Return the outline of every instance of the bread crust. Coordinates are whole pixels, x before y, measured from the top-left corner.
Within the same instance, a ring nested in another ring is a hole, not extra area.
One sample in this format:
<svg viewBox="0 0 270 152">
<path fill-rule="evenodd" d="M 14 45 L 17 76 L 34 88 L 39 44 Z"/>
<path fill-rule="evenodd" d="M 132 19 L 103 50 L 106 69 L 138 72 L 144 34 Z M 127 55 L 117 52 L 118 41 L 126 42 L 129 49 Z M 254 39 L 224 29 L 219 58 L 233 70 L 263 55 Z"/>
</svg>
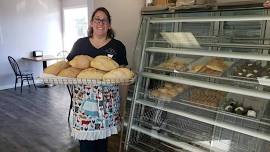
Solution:
<svg viewBox="0 0 270 152">
<path fill-rule="evenodd" d="M 58 62 L 53 64 L 44 69 L 44 73 L 49 74 L 56 75 L 61 71 L 64 69 L 69 67 L 69 63 L 65 61 L 60 61 Z"/>
<path fill-rule="evenodd" d="M 128 80 L 133 78 L 134 77 L 134 73 L 130 70 L 127 68 L 119 68 L 115 69 L 105 74 L 104 73 L 103 80 Z"/>
<path fill-rule="evenodd" d="M 107 72 L 99 70 L 98 70 L 94 68 L 90 68 L 86 69 L 80 72 L 77 76 L 77 78 L 81 78 L 90 79 L 102 80 L 103 79 L 103 75 Z"/>
<path fill-rule="evenodd" d="M 72 67 L 82 69 L 86 69 L 90 67 L 90 64 L 93 59 L 93 58 L 87 55 L 78 55 L 74 57 L 69 63 Z"/>
<path fill-rule="evenodd" d="M 65 77 L 74 78 L 78 77 L 77 76 L 81 71 L 81 69 L 72 67 L 68 67 L 70 68 L 63 69 L 63 70 L 59 72 L 58 76 Z"/>
<path fill-rule="evenodd" d="M 110 71 L 119 67 L 119 64 L 112 59 L 106 56 L 98 56 L 94 58 L 91 62 L 91 67 L 93 67 L 100 70 L 105 71 Z"/>
</svg>

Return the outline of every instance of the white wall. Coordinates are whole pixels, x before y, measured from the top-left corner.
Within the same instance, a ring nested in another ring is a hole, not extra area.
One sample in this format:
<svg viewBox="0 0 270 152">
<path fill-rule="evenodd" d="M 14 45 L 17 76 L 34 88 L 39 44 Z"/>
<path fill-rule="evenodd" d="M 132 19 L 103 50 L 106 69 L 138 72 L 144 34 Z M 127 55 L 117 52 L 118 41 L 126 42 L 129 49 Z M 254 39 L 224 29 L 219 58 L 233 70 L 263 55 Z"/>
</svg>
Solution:
<svg viewBox="0 0 270 152">
<path fill-rule="evenodd" d="M 41 74 L 42 70 L 42 63 L 29 61 L 21 60 L 22 57 L 30 56 L 30 53 L 34 50 L 42 50 L 49 54 L 55 54 L 62 49 L 61 19 L 61 5 L 60 0 L 1 0 L 0 3 L 0 72 L 0 89 L 4 89 L 6 88 L 13 87 L 15 78 L 12 70 L 8 62 L 7 56 L 12 56 L 19 61 L 19 63 L 23 69 L 34 71 L 35 75 Z"/>
<path fill-rule="evenodd" d="M 140 19 L 140 13 L 141 9 L 144 5 L 145 1 L 143 0 L 88 0 L 89 14 L 92 14 L 93 10 L 98 7 L 104 7 L 108 9 L 112 17 L 112 26 L 116 33 L 116 39 L 118 39 L 124 43 L 127 49 L 127 56 L 129 64 L 129 66 L 134 67 L 132 64 L 133 58 L 133 53 L 135 46 L 137 34 L 139 29 Z"/>
</svg>

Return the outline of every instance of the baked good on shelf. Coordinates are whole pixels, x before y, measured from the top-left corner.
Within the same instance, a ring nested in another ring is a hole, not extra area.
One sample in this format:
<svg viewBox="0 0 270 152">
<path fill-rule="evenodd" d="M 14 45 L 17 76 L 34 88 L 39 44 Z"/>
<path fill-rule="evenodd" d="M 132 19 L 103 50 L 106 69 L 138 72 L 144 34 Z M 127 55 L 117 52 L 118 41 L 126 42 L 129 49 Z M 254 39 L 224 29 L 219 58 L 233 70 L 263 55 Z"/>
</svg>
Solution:
<svg viewBox="0 0 270 152">
<path fill-rule="evenodd" d="M 245 107 L 240 106 L 234 109 L 234 111 L 235 113 L 240 115 L 244 114 L 245 109 L 243 108 Z"/>
<path fill-rule="evenodd" d="M 74 57 L 69 63 L 72 67 L 82 69 L 86 69 L 90 67 L 90 63 L 93 59 L 93 58 L 87 55 L 78 55 Z"/>
<path fill-rule="evenodd" d="M 256 112 L 253 110 L 248 110 L 247 112 L 247 116 L 252 117 L 256 117 Z"/>
<path fill-rule="evenodd" d="M 192 88 L 190 93 L 189 98 L 188 100 L 195 103 L 206 106 L 217 107 L 219 104 L 220 100 L 224 97 L 224 93 L 223 92 L 207 89 L 196 88 Z"/>
<path fill-rule="evenodd" d="M 222 59 L 218 58 L 215 58 L 211 60 L 207 63 L 206 67 L 212 70 L 219 71 L 220 72 L 224 72 L 224 71 L 227 67 L 227 66 Z"/>
<path fill-rule="evenodd" d="M 68 67 L 70 68 L 63 69 L 63 70 L 59 72 L 58 76 L 65 77 L 74 78 L 78 77 L 77 76 L 81 71 L 81 69 L 72 67 Z"/>
<path fill-rule="evenodd" d="M 228 112 L 233 112 L 234 109 L 232 105 L 228 105 L 223 109 Z"/>
<path fill-rule="evenodd" d="M 169 90 L 167 88 L 161 87 L 163 88 L 158 88 L 158 91 L 162 93 L 167 93 Z"/>
<path fill-rule="evenodd" d="M 161 92 L 158 97 L 159 98 L 166 101 L 171 101 L 173 97 L 172 95 L 171 97 L 171 95 L 167 93 L 163 93 Z"/>
<path fill-rule="evenodd" d="M 185 63 L 183 62 L 181 58 L 176 57 L 172 57 L 174 58 L 171 58 L 162 63 L 158 65 L 158 67 L 172 70 L 180 70 L 184 67 Z"/>
<path fill-rule="evenodd" d="M 44 69 L 44 73 L 49 74 L 57 75 L 60 71 L 68 67 L 69 67 L 69 63 L 65 61 L 60 61 L 58 62 L 53 64 Z"/>
<path fill-rule="evenodd" d="M 109 57 L 105 56 L 97 56 L 92 60 L 91 65 L 91 67 L 93 67 L 100 70 L 106 71 L 110 71 L 119 67 L 119 64 Z"/>
<path fill-rule="evenodd" d="M 190 71 L 195 73 L 200 71 L 205 65 L 195 65 L 191 68 L 193 69 Z"/>
<path fill-rule="evenodd" d="M 171 89 L 175 86 L 174 85 L 173 83 L 165 82 L 164 85 L 165 88 Z"/>
<path fill-rule="evenodd" d="M 173 97 L 177 96 L 178 92 L 176 90 L 170 89 L 167 93 L 172 97 Z"/>
<path fill-rule="evenodd" d="M 269 65 L 264 65 L 263 67 L 262 63 L 258 62 L 250 61 L 246 61 L 245 63 L 238 65 L 232 73 L 235 76 L 246 78 L 252 79 L 256 80 L 254 79 L 258 77 L 269 78 L 270 76 Z"/>
<path fill-rule="evenodd" d="M 150 90 L 150 95 L 153 97 L 158 97 L 160 94 L 161 93 L 157 90 L 152 90 L 151 92 Z"/>
<path fill-rule="evenodd" d="M 103 80 L 128 80 L 133 78 L 134 77 L 134 73 L 130 70 L 127 68 L 118 68 L 113 70 L 109 72 L 108 71 L 105 75 L 104 73 Z"/>
<path fill-rule="evenodd" d="M 86 69 L 80 72 L 77 76 L 77 78 L 93 79 L 102 80 L 104 75 L 106 72 L 104 71 L 98 70 L 94 68 L 90 68 Z"/>
</svg>

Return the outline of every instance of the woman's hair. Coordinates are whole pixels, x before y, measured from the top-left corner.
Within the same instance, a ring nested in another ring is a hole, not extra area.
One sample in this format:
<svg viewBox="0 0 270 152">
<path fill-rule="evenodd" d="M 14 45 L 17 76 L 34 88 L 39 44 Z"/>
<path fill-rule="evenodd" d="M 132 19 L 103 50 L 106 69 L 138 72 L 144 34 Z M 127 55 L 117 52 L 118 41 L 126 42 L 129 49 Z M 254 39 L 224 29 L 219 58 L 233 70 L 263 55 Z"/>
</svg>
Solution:
<svg viewBox="0 0 270 152">
<path fill-rule="evenodd" d="M 111 23 L 111 17 L 109 12 L 106 8 L 102 7 L 100 7 L 96 9 L 93 13 L 91 18 L 91 22 L 93 21 L 95 14 L 99 11 L 101 11 L 105 13 L 108 19 L 110 25 Z M 107 38 L 113 38 L 115 37 L 115 33 L 111 27 L 109 30 L 108 28 L 107 34 Z M 88 36 L 91 37 L 93 37 L 93 28 L 89 26 L 88 32 Z"/>
</svg>

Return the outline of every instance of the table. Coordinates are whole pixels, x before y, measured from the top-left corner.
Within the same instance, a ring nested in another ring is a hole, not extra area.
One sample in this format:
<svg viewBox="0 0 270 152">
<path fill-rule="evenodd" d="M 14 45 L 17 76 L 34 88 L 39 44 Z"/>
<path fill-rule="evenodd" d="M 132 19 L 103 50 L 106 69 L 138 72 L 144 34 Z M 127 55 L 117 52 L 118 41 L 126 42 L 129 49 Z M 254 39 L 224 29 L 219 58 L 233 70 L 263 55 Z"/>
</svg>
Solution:
<svg viewBox="0 0 270 152">
<path fill-rule="evenodd" d="M 63 58 L 58 57 L 51 55 L 45 55 L 41 57 L 23 57 L 22 59 L 34 61 L 39 62 L 41 62 L 42 60 L 43 64 L 43 71 L 47 66 L 47 61 L 54 60 L 63 60 Z"/>
<path fill-rule="evenodd" d="M 47 66 L 47 61 L 54 60 L 63 60 L 63 58 L 58 57 L 51 55 L 45 55 L 41 57 L 24 57 L 21 59 L 28 60 L 37 62 L 41 62 L 42 60 L 43 66 L 43 71 Z M 42 84 L 44 85 L 39 85 L 38 87 L 42 88 L 46 87 L 50 87 L 54 85 L 46 84 Z"/>
</svg>

